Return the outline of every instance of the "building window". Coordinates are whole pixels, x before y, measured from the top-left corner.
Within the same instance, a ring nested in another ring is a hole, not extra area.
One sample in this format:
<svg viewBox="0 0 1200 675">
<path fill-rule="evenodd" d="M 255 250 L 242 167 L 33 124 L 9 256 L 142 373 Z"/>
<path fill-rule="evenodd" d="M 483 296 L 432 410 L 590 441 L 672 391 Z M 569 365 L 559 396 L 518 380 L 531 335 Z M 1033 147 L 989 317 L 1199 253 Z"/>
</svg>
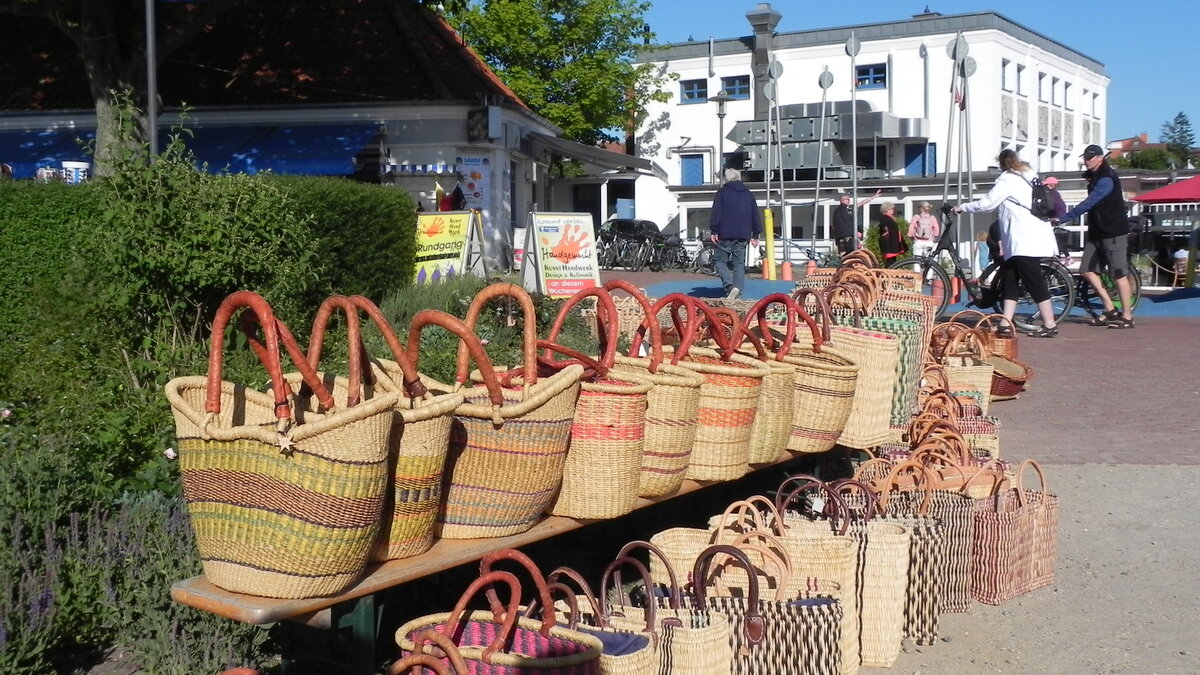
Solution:
<svg viewBox="0 0 1200 675">
<path fill-rule="evenodd" d="M 1054 105 L 1061 105 L 1060 84 L 1060 80 L 1055 76 L 1051 81 L 1051 103 Z"/>
<path fill-rule="evenodd" d="M 1098 101 L 1099 103 L 1099 97 L 1098 93 L 1093 92 L 1092 97 L 1091 108 L 1092 112 L 1092 116 L 1096 118 L 1100 118 Z"/>
<path fill-rule="evenodd" d="M 1002 89 L 1005 91 L 1013 91 L 1012 75 L 1013 77 L 1012 66 L 1010 59 L 1002 59 L 1002 64 L 1001 69 Z"/>
<path fill-rule="evenodd" d="M 1016 93 L 1019 95 L 1026 95 L 1025 84 L 1025 66 L 1021 65 L 1017 65 L 1016 72 Z"/>
<path fill-rule="evenodd" d="M 1038 93 L 1038 100 L 1042 102 L 1047 102 L 1049 98 L 1047 85 L 1048 83 L 1047 77 L 1045 73 L 1038 73 L 1037 85 Z"/>
<path fill-rule="evenodd" d="M 1063 87 L 1063 101 L 1064 107 L 1068 110 L 1074 110 L 1074 104 L 1072 96 L 1072 84 L 1064 82 Z"/>
<path fill-rule="evenodd" d="M 704 158 L 704 154 L 689 154 L 680 156 L 681 168 L 681 185 L 686 186 L 696 186 L 705 184 Z"/>
<path fill-rule="evenodd" d="M 856 66 L 856 85 L 857 89 L 878 89 L 887 87 L 887 68 L 885 63 Z"/>
<path fill-rule="evenodd" d="M 685 80 L 680 82 L 680 95 L 681 103 L 697 103 L 706 102 L 708 97 L 707 90 L 707 81 L 703 79 Z"/>
<path fill-rule="evenodd" d="M 740 75 L 742 76 L 726 77 L 722 77 L 722 93 L 732 99 L 750 99 L 750 79 L 749 75 Z"/>
</svg>

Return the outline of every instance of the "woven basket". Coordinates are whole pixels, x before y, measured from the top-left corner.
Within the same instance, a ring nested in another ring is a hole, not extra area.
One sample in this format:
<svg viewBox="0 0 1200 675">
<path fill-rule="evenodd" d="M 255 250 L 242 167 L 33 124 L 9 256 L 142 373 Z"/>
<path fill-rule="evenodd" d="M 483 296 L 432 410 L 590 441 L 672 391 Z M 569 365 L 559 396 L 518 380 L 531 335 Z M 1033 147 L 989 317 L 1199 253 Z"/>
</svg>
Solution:
<svg viewBox="0 0 1200 675">
<path fill-rule="evenodd" d="M 1018 334 L 1012 321 L 999 314 L 993 314 L 984 316 L 975 327 L 985 335 L 987 347 L 991 353 L 1005 356 L 1014 359 L 1018 359 Z"/>
<path fill-rule="evenodd" d="M 374 303 L 362 296 L 333 296 L 322 304 L 314 321 L 309 343 L 308 358 L 314 366 L 319 360 L 328 323 L 335 310 L 340 309 L 345 313 L 351 354 L 351 396 L 359 389 L 353 384 L 356 363 L 366 354 L 355 354 L 360 332 L 358 314 L 360 310 L 369 316 L 389 346 L 393 360 L 376 360 L 370 365 L 382 375 L 375 383 L 379 390 L 399 393 L 389 448 L 389 493 L 383 512 L 379 537 L 372 550 L 371 561 L 380 561 L 410 557 L 424 552 L 432 546 L 435 523 L 442 492 L 442 479 L 445 466 L 454 411 L 464 400 L 461 394 L 430 395 L 420 384 L 415 363 L 410 362 L 391 326 Z M 462 340 L 478 340 L 457 320 L 447 314 L 435 317 L 435 323 L 458 334 Z M 371 392 L 369 381 L 363 383 L 363 393 Z M 373 369 L 364 367 L 363 374 L 369 377 Z"/>
<path fill-rule="evenodd" d="M 646 422 L 647 396 L 653 385 L 650 381 L 632 373 L 612 371 L 617 343 L 616 309 L 608 292 L 601 288 L 590 288 L 579 292 L 567 300 L 560 310 L 546 342 L 539 341 L 539 345 L 589 363 L 575 411 L 561 489 L 550 504 L 549 512 L 554 515 L 585 519 L 598 519 L 618 517 L 632 511 L 637 502 Z M 603 327 L 602 354 L 594 361 L 554 343 L 572 307 L 588 296 L 598 300 L 598 327 Z"/>
<path fill-rule="evenodd" d="M 676 573 L 668 563 L 664 577 L 665 596 L 655 593 L 659 600 L 654 612 L 658 641 L 656 674 L 685 673 L 699 675 L 727 675 L 732 672 L 734 658 L 730 621 L 725 614 L 681 607 L 681 593 Z M 609 620 L 614 628 L 639 631 L 645 629 L 648 610 L 631 605 L 617 604 L 609 607 Z M 618 554 L 617 561 L 627 560 L 626 556 L 639 549 L 647 549 L 651 555 L 651 563 L 664 561 L 663 553 L 646 541 L 632 541 L 624 546 Z M 618 569 L 611 567 L 614 586 L 622 587 Z"/>
<path fill-rule="evenodd" d="M 175 421 L 185 499 L 205 574 L 213 584 L 233 592 L 270 597 L 297 598 L 333 595 L 351 586 L 363 572 L 376 537 L 387 490 L 389 436 L 399 395 L 383 393 L 352 407 L 304 409 L 305 402 L 290 397 L 279 359 L 279 326 L 268 304 L 259 295 L 244 290 L 227 297 L 214 318 L 208 377 L 180 377 L 167 383 L 166 393 Z M 272 391 L 266 394 L 220 379 L 224 331 L 235 310 L 248 306 L 261 325 Z M 333 401 L 319 378 L 302 356 L 295 362 L 320 401 Z"/>
<path fill-rule="evenodd" d="M 678 366 L 663 363 L 662 340 L 657 317 L 648 299 L 629 283 L 619 280 L 611 280 L 604 285 L 605 290 L 623 290 L 631 295 L 614 298 L 614 302 L 622 298 L 631 299 L 639 304 L 641 325 L 634 331 L 629 356 L 615 356 L 616 372 L 631 372 L 651 382 L 653 386 L 647 394 L 644 435 L 644 447 L 640 466 L 638 495 L 642 497 L 664 496 L 677 492 L 685 477 L 695 440 L 701 387 L 706 380 L 694 371 Z M 648 337 L 649 356 L 638 357 L 644 337 Z"/>
<path fill-rule="evenodd" d="M 537 620 L 521 617 L 518 607 L 521 595 L 520 585 L 513 574 L 503 571 L 492 571 L 482 575 L 471 583 L 451 612 L 426 615 L 405 623 L 396 631 L 396 642 L 406 656 L 421 648 L 415 641 L 425 630 L 434 629 L 450 638 L 468 665 L 468 672 L 479 675 L 508 675 L 515 673 L 534 675 L 600 675 L 601 640 L 592 635 L 557 624 L 547 588 L 536 589 L 543 602 L 543 620 Z M 509 596 L 507 608 L 494 601 L 494 610 L 466 611 L 467 604 L 479 591 L 495 585 L 508 587 Z"/>
<path fill-rule="evenodd" d="M 789 297 L 783 294 L 774 294 L 760 301 L 763 307 L 768 302 L 778 302 L 786 305 L 788 316 L 787 333 L 778 347 L 777 358 L 791 367 L 795 396 L 790 434 L 787 443 L 787 450 L 797 453 L 820 453 L 832 449 L 845 429 L 852 410 L 860 367 L 847 353 L 825 345 L 829 336 L 828 312 L 823 317 L 823 327 L 819 327 L 810 315 Z M 804 321 L 809 330 L 802 340 L 797 338 L 799 320 Z M 767 329 L 763 334 L 769 344 L 774 339 Z M 802 289 L 796 292 L 802 295 L 812 292 Z"/>
<path fill-rule="evenodd" d="M 549 377 L 537 377 L 536 330 L 533 302 L 523 289 L 513 284 L 491 284 L 477 295 L 468 310 L 466 325 L 471 331 L 486 301 L 507 295 L 516 299 L 524 312 L 524 361 L 520 386 L 503 388 L 484 351 L 473 354 L 483 385 L 463 388 L 471 380 L 467 362 L 471 343 L 460 342 L 455 386 L 450 386 L 422 376 L 422 381 L 433 392 L 462 391 L 466 401 L 456 409 L 445 482 L 445 496 L 438 517 L 437 535 L 450 539 L 499 537 L 524 532 L 534 525 L 549 505 L 561 485 L 583 367 L 574 364 Z M 408 349 L 410 358 L 416 357 L 425 313 L 418 313 L 410 330 Z"/>
<path fill-rule="evenodd" d="M 1015 399 L 1026 389 L 1033 372 L 1031 367 L 1015 358 L 998 354 L 990 354 L 985 360 L 993 369 L 990 392 L 990 400 L 994 401 Z"/>
<path fill-rule="evenodd" d="M 695 480 L 730 480 L 740 477 L 749 471 L 749 441 L 759 401 L 762 381 L 771 371 L 757 360 L 734 353 L 691 347 L 701 315 L 706 318 L 710 326 L 719 326 L 719 320 L 707 306 L 681 294 L 672 294 L 659 300 L 658 306 L 681 306 L 687 310 L 688 319 L 681 327 L 685 336 L 678 349 L 664 347 L 664 353 L 671 356 L 673 365 L 680 365 L 701 374 L 706 379 L 701 388 L 696 438 L 686 477 Z"/>
<path fill-rule="evenodd" d="M 990 401 L 994 367 L 986 361 L 989 355 L 979 333 L 973 329 L 957 324 L 942 324 L 938 329 L 957 327 L 952 333 L 941 355 L 936 357 L 945 369 L 949 389 L 954 392 L 965 391 L 974 391 L 980 394 L 980 406 L 983 414 L 987 414 Z"/>
<path fill-rule="evenodd" d="M 751 429 L 750 444 L 748 459 L 750 464 L 774 463 L 786 456 L 785 452 L 792 429 L 795 405 L 794 368 L 789 364 L 773 358 L 768 354 L 757 336 L 745 330 L 745 324 L 756 315 L 765 324 L 768 305 L 760 301 L 753 304 L 748 311 L 745 322 L 733 310 L 717 308 L 713 311 L 727 323 L 728 337 L 738 353 L 763 363 L 770 372 L 763 377 L 759 398 L 759 403 Z"/>
</svg>

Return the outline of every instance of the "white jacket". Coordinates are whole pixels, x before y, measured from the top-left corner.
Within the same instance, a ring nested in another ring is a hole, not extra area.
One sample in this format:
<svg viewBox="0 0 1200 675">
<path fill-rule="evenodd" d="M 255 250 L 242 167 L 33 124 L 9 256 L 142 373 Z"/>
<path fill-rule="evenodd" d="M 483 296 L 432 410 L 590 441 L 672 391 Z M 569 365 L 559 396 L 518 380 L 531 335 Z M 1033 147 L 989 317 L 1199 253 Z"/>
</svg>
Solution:
<svg viewBox="0 0 1200 675">
<path fill-rule="evenodd" d="M 960 212 L 979 213 L 998 210 L 997 215 L 1001 237 L 1001 254 L 1007 257 L 1017 256 L 1046 257 L 1057 255 L 1058 247 L 1051 224 L 1034 216 L 1030 210 L 1032 203 L 1032 188 L 1030 183 L 1037 175 L 1031 171 L 1021 174 L 1007 171 L 1000 174 L 991 190 L 985 196 L 960 206 Z"/>
</svg>

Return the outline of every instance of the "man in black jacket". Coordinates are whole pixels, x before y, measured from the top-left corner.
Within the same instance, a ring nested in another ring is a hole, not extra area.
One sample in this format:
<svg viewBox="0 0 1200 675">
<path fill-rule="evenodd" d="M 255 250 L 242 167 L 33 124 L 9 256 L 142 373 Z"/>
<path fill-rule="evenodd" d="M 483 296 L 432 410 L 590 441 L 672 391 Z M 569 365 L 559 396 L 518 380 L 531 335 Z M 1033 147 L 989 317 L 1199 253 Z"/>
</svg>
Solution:
<svg viewBox="0 0 1200 675">
<path fill-rule="evenodd" d="M 1088 216 L 1084 250 L 1080 265 L 1081 275 L 1089 282 L 1104 305 L 1105 312 L 1091 321 L 1092 325 L 1106 325 L 1110 328 L 1133 328 L 1131 285 L 1128 278 L 1128 264 L 1127 243 L 1128 227 L 1126 207 L 1119 177 L 1111 166 L 1107 164 L 1105 151 L 1098 145 L 1088 145 L 1081 157 L 1087 170 L 1082 176 L 1088 180 L 1088 197 L 1060 218 L 1065 222 L 1074 220 L 1084 213 Z M 1106 266 L 1116 284 L 1122 308 L 1118 310 L 1102 283 L 1100 275 Z M 1052 219 L 1056 225 L 1059 219 Z"/>
<path fill-rule="evenodd" d="M 851 206 L 852 199 L 850 195 L 845 193 L 841 194 L 839 198 L 839 206 L 834 208 L 831 218 L 831 234 L 835 242 L 839 254 L 843 255 L 857 249 L 857 234 L 854 223 L 854 209 L 859 209 L 883 193 L 881 189 L 873 195 L 860 201 L 856 206 Z"/>
</svg>

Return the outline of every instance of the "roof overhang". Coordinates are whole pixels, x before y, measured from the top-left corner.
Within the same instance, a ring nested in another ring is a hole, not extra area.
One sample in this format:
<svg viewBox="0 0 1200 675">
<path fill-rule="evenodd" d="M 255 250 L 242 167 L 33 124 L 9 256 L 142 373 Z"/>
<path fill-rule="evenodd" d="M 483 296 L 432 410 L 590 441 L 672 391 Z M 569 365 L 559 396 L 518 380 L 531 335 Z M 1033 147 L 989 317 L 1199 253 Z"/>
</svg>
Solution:
<svg viewBox="0 0 1200 675">
<path fill-rule="evenodd" d="M 622 153 L 614 152 L 537 132 L 530 132 L 529 137 L 534 157 L 542 159 L 548 164 L 548 158 L 542 155 L 556 154 L 578 160 L 584 163 L 615 170 L 633 170 L 637 172 L 653 175 L 664 181 L 668 178 L 666 172 L 653 161 Z"/>
</svg>

